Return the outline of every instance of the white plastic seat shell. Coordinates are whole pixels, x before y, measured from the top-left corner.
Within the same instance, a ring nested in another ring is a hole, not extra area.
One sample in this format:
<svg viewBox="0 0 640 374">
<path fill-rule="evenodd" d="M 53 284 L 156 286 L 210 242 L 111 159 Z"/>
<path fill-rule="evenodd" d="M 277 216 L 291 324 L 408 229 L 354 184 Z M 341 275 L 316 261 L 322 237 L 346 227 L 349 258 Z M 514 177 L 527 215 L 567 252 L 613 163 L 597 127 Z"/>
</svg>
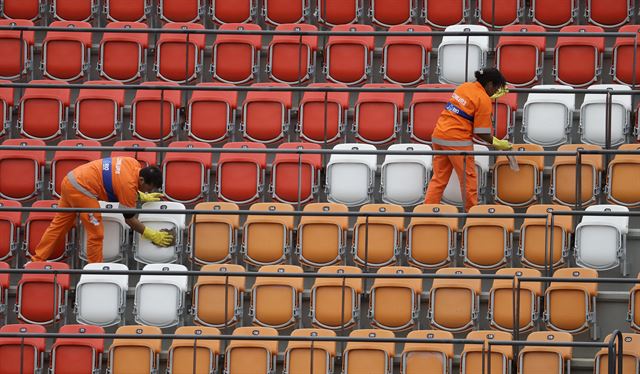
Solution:
<svg viewBox="0 0 640 374">
<path fill-rule="evenodd" d="M 75 303 L 76 319 L 81 323 L 101 326 L 106 327 L 119 323 L 126 303 L 126 293 L 128 289 L 128 274 L 82 274 L 76 286 L 76 299 Z M 84 266 L 83 270 L 125 271 L 129 270 L 126 265 L 118 263 L 92 263 Z"/>
<path fill-rule="evenodd" d="M 573 90 L 573 87 L 560 85 L 536 85 L 532 89 L 549 90 L 549 93 L 530 93 L 523 108 L 523 120 L 522 132 L 524 141 L 528 143 L 536 144 L 546 147 L 552 147 L 567 143 L 571 124 L 573 121 L 572 116 L 575 109 L 575 94 L 559 93 L 553 93 L 552 90 Z"/>
<path fill-rule="evenodd" d="M 577 226 L 575 232 L 575 246 L 576 262 L 579 266 L 591 268 L 597 270 L 606 270 L 614 268 L 625 262 L 626 250 L 626 237 L 629 227 L 629 216 L 606 216 L 584 215 L 581 221 Z M 594 205 L 587 208 L 585 212 L 615 212 L 628 213 L 629 209 L 623 206 L 603 204 L 605 205 Z M 626 273 L 624 267 L 622 273 Z"/>
<path fill-rule="evenodd" d="M 176 229 L 175 245 L 167 247 L 158 247 L 150 241 L 143 238 L 137 232 L 134 237 L 134 256 L 137 262 L 146 264 L 157 263 L 169 263 L 177 261 L 180 250 L 182 233 L 186 226 L 186 219 L 184 214 L 159 214 L 141 213 L 138 218 L 140 222 L 155 230 L 168 229 Z M 142 209 L 146 209 L 155 210 L 159 209 L 174 210 L 185 210 L 184 204 L 173 202 L 150 202 L 142 204 Z"/>
<path fill-rule="evenodd" d="M 444 35 L 438 49 L 437 61 L 438 69 L 438 78 L 440 83 L 462 84 L 462 83 L 474 80 L 474 72 L 484 67 L 486 63 L 486 56 L 489 50 L 489 38 L 487 35 L 481 36 L 476 35 L 468 37 L 469 46 L 467 49 L 467 37 L 463 35 L 450 36 Z M 473 32 L 485 32 L 489 30 L 484 26 L 476 25 L 460 24 L 446 27 L 445 32 L 463 32 L 467 30 Z"/>
<path fill-rule="evenodd" d="M 327 191 L 327 199 L 331 202 L 344 204 L 348 206 L 356 206 L 361 205 L 370 201 L 377 164 L 377 158 L 375 154 L 332 154 L 327 167 L 327 183 L 326 187 Z M 353 143 L 337 144 L 332 150 L 376 151 L 376 147 L 368 144 Z"/>
<path fill-rule="evenodd" d="M 384 202 L 406 206 L 417 204 L 424 200 L 426 183 L 430 177 L 432 170 L 432 155 L 390 155 L 386 156 L 381 167 L 381 179 L 382 199 Z M 396 144 L 392 145 L 387 149 L 390 151 L 408 151 L 423 152 L 432 150 L 430 146 L 422 144 L 407 143 L 409 144 Z"/>
<path fill-rule="evenodd" d="M 606 146 L 606 94 L 586 94 L 583 102 L 580 108 L 580 124 L 581 142 L 595 145 Z M 611 145 L 616 146 L 624 143 L 630 121 L 630 114 L 632 110 L 632 95 L 611 95 Z M 615 84 L 600 84 L 596 85 L 591 85 L 587 90 L 598 90 L 627 91 L 631 90 L 630 86 Z"/>
<path fill-rule="evenodd" d="M 135 297 L 135 316 L 136 322 L 143 324 L 161 327 L 167 327 L 177 325 L 181 318 L 182 310 L 184 306 L 184 296 L 188 289 L 188 277 L 185 275 L 142 275 L 136 286 Z M 169 273 L 173 271 L 188 271 L 184 265 L 176 264 L 147 264 L 142 271 L 160 271 Z"/>
</svg>

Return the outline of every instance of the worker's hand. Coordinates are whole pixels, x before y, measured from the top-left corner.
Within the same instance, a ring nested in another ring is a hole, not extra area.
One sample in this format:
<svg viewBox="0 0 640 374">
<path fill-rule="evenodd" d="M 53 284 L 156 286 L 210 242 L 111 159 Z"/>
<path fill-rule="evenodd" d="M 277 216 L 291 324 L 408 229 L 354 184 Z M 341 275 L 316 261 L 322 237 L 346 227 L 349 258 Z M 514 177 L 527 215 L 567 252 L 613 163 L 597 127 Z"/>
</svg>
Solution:
<svg viewBox="0 0 640 374">
<path fill-rule="evenodd" d="M 146 227 L 143 233 L 143 237 L 147 239 L 156 245 L 162 247 L 167 247 L 171 245 L 174 241 L 174 237 L 170 233 L 162 231 L 155 230 L 148 227 Z"/>
<path fill-rule="evenodd" d="M 495 149 L 500 150 L 509 150 L 512 148 L 512 144 L 510 143 L 506 140 L 501 140 L 495 137 L 493 137 L 493 141 L 492 144 Z"/>
<path fill-rule="evenodd" d="M 146 193 L 139 191 L 138 192 L 138 193 L 140 201 L 145 202 L 153 202 L 160 201 L 162 197 L 164 197 L 165 196 L 161 193 L 151 192 L 153 193 Z"/>
</svg>

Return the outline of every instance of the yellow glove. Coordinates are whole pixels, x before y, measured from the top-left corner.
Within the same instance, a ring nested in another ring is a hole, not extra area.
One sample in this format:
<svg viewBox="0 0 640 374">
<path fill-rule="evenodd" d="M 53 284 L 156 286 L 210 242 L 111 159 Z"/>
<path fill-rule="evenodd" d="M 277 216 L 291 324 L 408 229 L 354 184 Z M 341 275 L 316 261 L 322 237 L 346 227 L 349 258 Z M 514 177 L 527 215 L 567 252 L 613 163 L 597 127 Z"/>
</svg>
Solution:
<svg viewBox="0 0 640 374">
<path fill-rule="evenodd" d="M 511 144 L 506 140 L 501 140 L 495 137 L 493 137 L 493 141 L 492 144 L 495 149 L 500 150 L 509 150 L 512 148 L 512 144 Z"/>
<path fill-rule="evenodd" d="M 173 235 L 167 232 L 155 230 L 145 226 L 145 229 L 143 233 L 143 237 L 150 241 L 154 244 L 161 247 L 167 247 L 171 245 L 174 240 Z"/>
<path fill-rule="evenodd" d="M 506 87 L 502 87 L 496 91 L 491 97 L 490 95 L 490 99 L 494 100 L 499 98 L 505 95 L 509 92 L 507 88 Z"/>
<path fill-rule="evenodd" d="M 146 193 L 139 191 L 138 192 L 138 193 L 140 201 L 145 202 L 151 202 L 160 201 L 164 194 L 160 193 Z"/>
</svg>

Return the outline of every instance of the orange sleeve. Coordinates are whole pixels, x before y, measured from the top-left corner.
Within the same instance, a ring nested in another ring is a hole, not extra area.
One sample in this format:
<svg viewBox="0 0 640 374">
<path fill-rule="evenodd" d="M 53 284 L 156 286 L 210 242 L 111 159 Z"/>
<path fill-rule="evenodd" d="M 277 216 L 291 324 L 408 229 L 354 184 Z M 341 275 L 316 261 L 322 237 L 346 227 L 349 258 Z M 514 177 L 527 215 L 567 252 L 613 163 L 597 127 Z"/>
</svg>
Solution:
<svg viewBox="0 0 640 374">
<path fill-rule="evenodd" d="M 492 103 L 490 99 L 486 99 L 480 95 L 478 96 L 476 106 L 477 104 L 476 110 L 474 114 L 473 131 L 474 135 L 491 135 L 493 130 L 492 121 Z"/>
</svg>

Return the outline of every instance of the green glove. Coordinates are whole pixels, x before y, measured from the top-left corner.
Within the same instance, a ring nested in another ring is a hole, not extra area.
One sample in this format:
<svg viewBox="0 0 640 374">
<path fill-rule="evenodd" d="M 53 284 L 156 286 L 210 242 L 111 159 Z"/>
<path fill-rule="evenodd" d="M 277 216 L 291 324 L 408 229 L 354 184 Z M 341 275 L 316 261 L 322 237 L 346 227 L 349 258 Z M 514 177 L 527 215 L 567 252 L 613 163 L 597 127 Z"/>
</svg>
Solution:
<svg viewBox="0 0 640 374">
<path fill-rule="evenodd" d="M 501 140 L 495 137 L 493 137 L 493 141 L 492 144 L 495 149 L 500 150 L 509 150 L 512 148 L 512 144 L 511 144 L 506 140 Z"/>
<path fill-rule="evenodd" d="M 171 245 L 174 240 L 173 235 L 167 232 L 155 230 L 145 226 L 145 229 L 142 235 L 145 238 L 150 241 L 154 244 L 161 247 L 167 247 Z"/>
<path fill-rule="evenodd" d="M 490 95 L 490 99 L 494 100 L 499 98 L 505 95 L 509 92 L 507 88 L 506 87 L 502 87 L 496 91 L 491 97 Z"/>
<path fill-rule="evenodd" d="M 153 202 L 160 201 L 161 199 L 164 195 L 161 193 L 146 193 L 139 191 L 138 192 L 138 193 L 140 201 L 145 202 Z"/>
</svg>

